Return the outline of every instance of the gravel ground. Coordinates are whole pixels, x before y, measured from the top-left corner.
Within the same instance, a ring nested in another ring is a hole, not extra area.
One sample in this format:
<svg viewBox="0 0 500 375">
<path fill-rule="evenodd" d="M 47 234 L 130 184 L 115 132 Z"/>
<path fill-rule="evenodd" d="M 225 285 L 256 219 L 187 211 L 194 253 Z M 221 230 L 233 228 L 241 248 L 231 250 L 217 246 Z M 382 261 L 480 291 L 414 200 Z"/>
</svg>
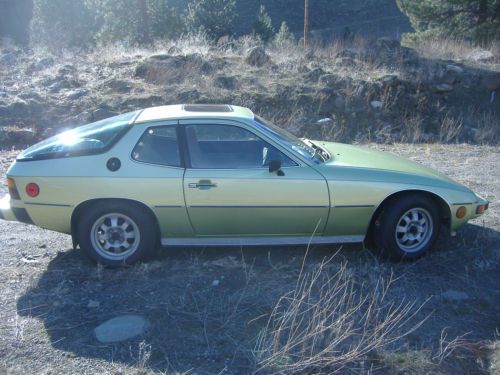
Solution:
<svg viewBox="0 0 500 375">
<path fill-rule="evenodd" d="M 312 248 L 307 254 L 304 247 L 194 249 L 182 247 L 164 249 L 151 261 L 122 270 L 108 270 L 91 263 L 77 250 L 72 250 L 70 237 L 23 224 L 0 221 L 1 276 L 0 331 L 0 373 L 46 374 L 73 373 L 133 374 L 146 373 L 249 373 L 256 369 L 255 347 L 257 336 L 265 326 L 268 315 L 280 296 L 294 288 L 303 263 L 306 271 L 311 270 L 326 257 L 338 252 L 329 264 L 331 270 L 343 262 L 358 282 L 370 286 L 379 278 L 393 277 L 395 281 L 388 295 L 391 302 L 407 300 L 425 304 L 415 317 L 415 322 L 427 318 L 421 327 L 398 342 L 397 347 L 379 348 L 367 358 L 374 373 L 443 373 L 447 374 L 498 373 L 500 364 L 498 338 L 500 323 L 500 294 L 498 281 L 500 276 L 500 152 L 498 148 L 464 145 L 370 145 L 426 164 L 467 185 L 490 201 L 490 209 L 485 216 L 468 224 L 454 238 L 442 234 L 434 252 L 414 263 L 395 264 L 380 261 L 360 246 L 337 247 L 325 246 Z M 122 314 L 137 314 L 147 318 L 152 324 L 146 336 L 118 344 L 99 344 L 93 334 L 93 329 L 104 321 Z M 0 152 L 0 175 L 4 174 L 17 152 Z M 443 333 L 448 340 L 459 339 L 443 352 Z M 5 186 L 0 186 L 0 196 L 6 192 Z M 356 372 L 369 372 L 358 368 Z"/>
</svg>

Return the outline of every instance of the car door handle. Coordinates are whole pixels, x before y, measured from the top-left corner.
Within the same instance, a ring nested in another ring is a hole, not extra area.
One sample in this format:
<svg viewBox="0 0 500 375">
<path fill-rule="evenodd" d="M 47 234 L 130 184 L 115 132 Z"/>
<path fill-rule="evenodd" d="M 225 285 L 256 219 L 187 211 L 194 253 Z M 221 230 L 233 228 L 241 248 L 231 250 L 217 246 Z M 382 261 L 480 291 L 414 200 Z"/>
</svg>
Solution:
<svg viewBox="0 0 500 375">
<path fill-rule="evenodd" d="M 217 184 L 209 182 L 200 182 L 196 183 L 189 183 L 188 186 L 189 188 L 206 189 L 210 189 L 218 186 L 217 185 Z"/>
</svg>

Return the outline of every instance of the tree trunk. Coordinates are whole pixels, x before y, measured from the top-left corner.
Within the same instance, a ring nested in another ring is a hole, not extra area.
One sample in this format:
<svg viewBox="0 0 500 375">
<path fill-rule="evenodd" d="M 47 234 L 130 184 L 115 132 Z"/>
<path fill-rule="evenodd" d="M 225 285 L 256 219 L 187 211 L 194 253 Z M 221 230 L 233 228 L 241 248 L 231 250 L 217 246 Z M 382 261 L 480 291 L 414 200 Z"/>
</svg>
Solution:
<svg viewBox="0 0 500 375">
<path fill-rule="evenodd" d="M 141 42 L 145 44 L 150 44 L 149 24 L 149 20 L 147 6 L 147 0 L 138 0 L 139 2 L 140 20 L 141 20 L 140 27 L 140 31 L 142 35 L 142 40 Z"/>
<path fill-rule="evenodd" d="M 479 0 L 477 24 L 480 25 L 486 22 L 488 18 L 488 0 Z"/>
</svg>

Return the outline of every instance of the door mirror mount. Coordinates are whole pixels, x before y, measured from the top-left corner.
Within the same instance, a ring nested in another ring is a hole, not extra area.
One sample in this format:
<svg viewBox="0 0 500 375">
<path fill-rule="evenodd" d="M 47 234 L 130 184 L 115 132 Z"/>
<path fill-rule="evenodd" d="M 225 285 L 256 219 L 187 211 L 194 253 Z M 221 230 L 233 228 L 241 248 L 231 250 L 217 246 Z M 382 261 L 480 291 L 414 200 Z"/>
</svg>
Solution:
<svg viewBox="0 0 500 375">
<path fill-rule="evenodd" d="M 277 160 L 271 160 L 269 164 L 269 172 L 272 173 L 276 172 L 278 176 L 283 176 L 285 175 L 281 168 L 282 166 L 282 165 L 281 161 Z"/>
</svg>

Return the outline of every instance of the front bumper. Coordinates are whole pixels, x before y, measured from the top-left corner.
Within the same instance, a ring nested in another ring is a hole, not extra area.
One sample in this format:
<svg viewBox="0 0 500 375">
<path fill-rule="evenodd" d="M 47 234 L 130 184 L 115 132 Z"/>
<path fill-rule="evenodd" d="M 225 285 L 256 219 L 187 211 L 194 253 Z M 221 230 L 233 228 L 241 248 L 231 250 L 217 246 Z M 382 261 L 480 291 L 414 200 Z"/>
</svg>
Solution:
<svg viewBox="0 0 500 375">
<path fill-rule="evenodd" d="M 9 194 L 0 199 L 0 220 L 12 221 L 16 221 L 21 222 L 28 224 L 33 224 L 33 222 L 25 208 L 13 207 L 11 205 L 11 200 Z"/>
</svg>

